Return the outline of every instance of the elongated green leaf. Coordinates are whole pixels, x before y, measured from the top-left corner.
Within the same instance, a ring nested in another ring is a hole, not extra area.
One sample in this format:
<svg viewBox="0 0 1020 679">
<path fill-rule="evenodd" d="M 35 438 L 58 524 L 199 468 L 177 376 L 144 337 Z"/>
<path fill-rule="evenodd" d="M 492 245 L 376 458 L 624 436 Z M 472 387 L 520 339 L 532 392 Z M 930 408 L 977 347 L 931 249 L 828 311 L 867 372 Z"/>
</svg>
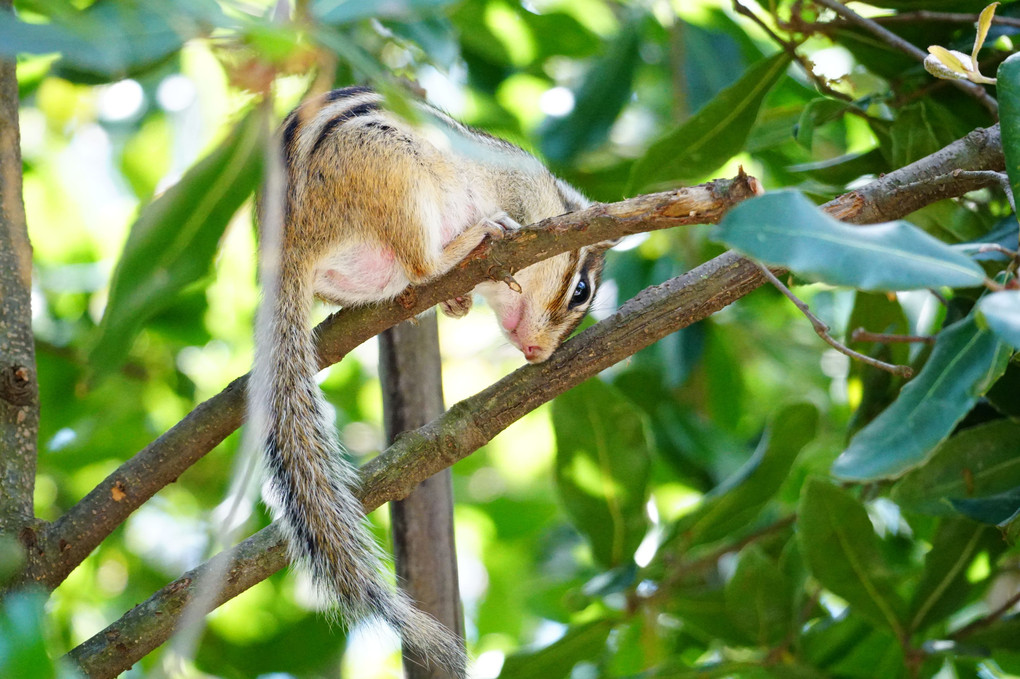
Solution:
<svg viewBox="0 0 1020 679">
<path fill-rule="evenodd" d="M 0 12 L 0 54 L 11 57 L 21 53 L 43 54 L 57 52 L 63 55 L 62 65 L 102 80 L 120 78 L 163 59 L 178 50 L 185 41 L 209 30 L 210 25 L 223 22 L 223 18 L 216 3 L 188 2 L 168 4 L 153 2 L 97 2 L 84 10 L 76 11 L 67 3 L 53 3 L 50 23 L 23 23 L 7 12 Z"/>
<path fill-rule="evenodd" d="M 801 193 L 782 191 L 745 201 L 731 210 L 711 232 L 712 238 L 770 265 L 783 266 L 811 280 L 875 291 L 909 290 L 944 286 L 961 287 L 981 285 L 985 279 L 983 270 L 968 258 L 904 220 L 869 226 L 851 226 L 826 215 Z"/>
<path fill-rule="evenodd" d="M 596 378 L 558 397 L 553 404 L 553 421 L 557 448 L 556 477 L 559 491 L 573 523 L 588 538 L 596 558 L 606 566 L 619 566 L 629 561 L 646 533 L 648 525 L 645 509 L 650 463 L 650 448 L 645 418 L 641 412 L 613 388 Z"/>
<path fill-rule="evenodd" d="M 453 0 L 314 0 L 311 5 L 312 14 L 325 23 L 335 25 L 347 23 L 369 18 L 406 18 L 435 12 L 447 4 L 452 4 Z"/>
<path fill-rule="evenodd" d="M 631 83 L 636 66 L 641 62 L 638 50 L 645 15 L 639 14 L 622 26 L 620 31 L 601 58 L 594 61 L 575 93 L 575 106 L 566 116 L 548 119 L 540 131 L 540 147 L 544 155 L 552 161 L 565 163 L 580 152 L 594 147 L 605 140 L 610 128 L 631 95 Z"/>
<path fill-rule="evenodd" d="M 928 463 L 906 474 L 892 489 L 892 499 L 901 506 L 914 511 L 937 515 L 952 516 L 958 513 L 952 506 L 952 501 L 994 495 L 1020 485 L 1020 455 L 1016 454 L 1020 438 L 1020 423 L 1004 419 L 971 427 L 950 438 L 938 448 Z"/>
<path fill-rule="evenodd" d="M 607 618 L 572 627 L 557 641 L 537 651 L 515 653 L 507 657 L 499 675 L 499 679 L 531 679 L 540 677 L 544 679 L 558 679 L 569 676 L 573 667 L 579 662 L 586 660 L 592 661 L 598 658 L 604 649 L 606 640 L 612 628 L 613 622 Z"/>
<path fill-rule="evenodd" d="M 999 551 L 1005 546 L 996 530 L 988 526 L 983 526 L 966 519 L 958 518 L 942 521 L 932 542 L 932 547 L 925 557 L 924 571 L 910 606 L 910 628 L 912 632 L 917 632 L 955 612 L 967 599 L 972 587 L 967 575 L 968 569 L 978 554 L 989 549 Z"/>
<path fill-rule="evenodd" d="M 679 519 L 674 528 L 674 535 L 687 546 L 711 542 L 727 536 L 743 527 L 747 527 L 780 488 L 801 449 L 814 438 L 818 419 L 817 410 L 810 404 L 793 404 L 777 414 L 754 454 L 734 475 L 712 490 L 695 510 Z"/>
<path fill-rule="evenodd" d="M 980 313 L 980 318 L 985 321 L 988 327 L 1002 339 L 1016 349 L 1020 349 L 1020 290 L 1006 290 L 985 295 L 978 302 L 977 308 Z"/>
<path fill-rule="evenodd" d="M 703 178 L 740 151 L 756 119 L 764 97 L 783 74 L 790 59 L 784 52 L 756 63 L 735 83 L 721 92 L 697 113 L 673 132 L 653 144 L 632 169 L 628 194 L 652 185 L 659 185 Z"/>
<path fill-rule="evenodd" d="M 948 437 L 956 425 L 970 410 L 976 401 L 1004 371 L 1010 355 L 1010 348 L 992 332 L 979 329 L 971 316 L 942 331 L 939 335 L 932 353 L 920 374 L 906 385 L 895 402 L 857 434 L 832 466 L 833 473 L 842 479 L 864 481 L 897 477 L 926 461 L 936 446 Z"/>
<path fill-rule="evenodd" d="M 1020 510 L 1020 486 L 992 495 L 973 498 L 967 498 L 952 500 L 953 506 L 964 515 L 986 524 L 995 525 L 1005 524 L 1015 517 Z"/>
<path fill-rule="evenodd" d="M 760 646 L 770 646 L 788 635 L 793 619 L 794 601 L 793 584 L 774 562 L 768 558 L 759 546 L 753 544 L 741 551 L 737 569 L 725 588 L 726 607 L 730 618 L 734 621 Z"/>
<path fill-rule="evenodd" d="M 846 492 L 820 479 L 812 479 L 805 485 L 798 512 L 798 533 L 802 549 L 811 572 L 825 587 L 846 600 L 853 610 L 900 637 L 903 627 L 905 605 L 895 592 L 894 579 L 884 563 L 875 532 L 863 506 Z"/>
<path fill-rule="evenodd" d="M 997 72 L 997 89 L 1002 143 L 1006 169 L 1014 197 L 1020 196 L 1020 54 L 1013 54 L 1001 63 Z"/>
<path fill-rule="evenodd" d="M 100 371 L 119 364 L 123 360 L 138 330 L 147 318 L 167 306 L 180 291 L 209 272 L 217 246 L 227 224 L 237 210 L 251 194 L 260 176 L 263 149 L 260 117 L 254 113 L 243 120 L 226 140 L 208 156 L 186 173 L 179 182 L 143 209 L 129 236 L 111 283 L 109 298 L 97 339 L 90 355 L 91 364 Z"/>
</svg>

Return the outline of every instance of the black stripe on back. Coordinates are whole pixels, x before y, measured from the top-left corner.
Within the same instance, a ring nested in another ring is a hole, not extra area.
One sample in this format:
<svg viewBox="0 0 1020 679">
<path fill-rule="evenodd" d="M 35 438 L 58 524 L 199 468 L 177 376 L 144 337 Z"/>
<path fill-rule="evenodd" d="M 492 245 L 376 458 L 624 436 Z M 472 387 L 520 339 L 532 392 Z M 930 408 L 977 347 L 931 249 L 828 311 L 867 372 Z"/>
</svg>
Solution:
<svg viewBox="0 0 1020 679">
<path fill-rule="evenodd" d="M 342 112 L 331 119 L 323 126 L 312 148 L 311 155 L 314 155 L 318 149 L 335 129 L 339 125 L 356 117 L 366 115 L 379 109 L 379 104 L 376 102 L 366 102 L 350 108 Z"/>
<path fill-rule="evenodd" d="M 325 98 L 331 102 L 357 95 L 373 92 L 372 88 L 365 86 L 350 86 L 332 90 L 325 94 Z"/>
<path fill-rule="evenodd" d="M 290 115 L 289 119 L 284 128 L 282 141 L 285 159 L 290 160 L 292 153 L 294 140 L 300 126 L 299 117 L 295 111 Z M 287 166 L 291 165 L 288 161 Z"/>
</svg>

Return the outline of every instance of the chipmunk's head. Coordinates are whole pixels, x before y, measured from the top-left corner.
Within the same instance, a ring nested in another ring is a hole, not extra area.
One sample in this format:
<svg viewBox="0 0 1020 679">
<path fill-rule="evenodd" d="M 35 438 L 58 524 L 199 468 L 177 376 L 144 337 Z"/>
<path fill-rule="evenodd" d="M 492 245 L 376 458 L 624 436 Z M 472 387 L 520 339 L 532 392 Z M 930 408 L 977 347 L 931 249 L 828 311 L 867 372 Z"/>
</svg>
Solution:
<svg viewBox="0 0 1020 679">
<path fill-rule="evenodd" d="M 604 252 L 612 243 L 603 243 L 564 253 L 529 266 L 513 275 L 522 290 L 518 293 L 503 282 L 486 282 L 476 288 L 495 311 L 504 335 L 521 351 L 530 363 L 540 363 L 546 360 L 580 323 L 590 308 L 600 281 L 604 264 Z"/>
</svg>

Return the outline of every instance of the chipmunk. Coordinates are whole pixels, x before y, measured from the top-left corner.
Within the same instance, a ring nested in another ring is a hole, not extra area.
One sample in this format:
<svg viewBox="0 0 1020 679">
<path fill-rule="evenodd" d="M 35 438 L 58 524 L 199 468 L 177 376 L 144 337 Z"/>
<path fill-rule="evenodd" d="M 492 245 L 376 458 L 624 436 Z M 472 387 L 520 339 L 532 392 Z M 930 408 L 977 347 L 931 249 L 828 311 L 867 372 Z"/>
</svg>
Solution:
<svg viewBox="0 0 1020 679">
<path fill-rule="evenodd" d="M 530 223 L 589 206 L 590 202 L 567 183 L 553 176 L 536 158 L 515 145 L 465 126 L 427 104 L 417 104 L 422 124 L 405 121 L 383 107 L 383 96 L 366 87 L 345 87 L 305 101 L 284 120 L 279 141 L 287 182 L 279 251 L 271 254 L 279 268 L 274 290 L 265 290 L 259 316 L 255 360 L 249 391 L 249 412 L 262 403 L 265 458 L 293 559 L 308 565 L 315 580 L 336 603 L 348 622 L 378 615 L 399 633 L 405 645 L 463 675 L 466 659 L 461 645 L 440 623 L 415 608 L 406 595 L 384 583 L 379 549 L 365 529 L 362 506 L 351 490 L 358 482 L 356 470 L 343 457 L 328 410 L 314 379 L 319 369 L 309 317 L 314 296 L 345 307 L 393 299 L 410 284 L 422 284 L 452 269 L 483 241 Z M 544 361 L 585 316 L 600 280 L 606 243 L 559 255 L 516 272 L 519 293 L 504 283 L 486 282 L 475 287 L 495 311 L 504 335 L 533 363 Z M 471 309 L 470 294 L 440 304 L 443 312 L 456 318 Z M 263 269 L 268 253 L 262 246 Z"/>
</svg>

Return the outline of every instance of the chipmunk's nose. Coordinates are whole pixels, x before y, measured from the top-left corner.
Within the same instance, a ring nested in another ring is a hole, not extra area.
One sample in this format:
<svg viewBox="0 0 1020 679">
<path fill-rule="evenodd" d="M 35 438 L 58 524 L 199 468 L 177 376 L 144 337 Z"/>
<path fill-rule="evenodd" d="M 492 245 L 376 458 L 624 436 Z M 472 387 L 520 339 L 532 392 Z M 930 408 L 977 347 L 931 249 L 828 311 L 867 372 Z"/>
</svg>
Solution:
<svg viewBox="0 0 1020 679">
<path fill-rule="evenodd" d="M 537 358 L 542 352 L 541 347 L 536 345 L 526 345 L 521 347 L 521 349 L 525 357 L 528 361 L 532 361 Z"/>
</svg>

